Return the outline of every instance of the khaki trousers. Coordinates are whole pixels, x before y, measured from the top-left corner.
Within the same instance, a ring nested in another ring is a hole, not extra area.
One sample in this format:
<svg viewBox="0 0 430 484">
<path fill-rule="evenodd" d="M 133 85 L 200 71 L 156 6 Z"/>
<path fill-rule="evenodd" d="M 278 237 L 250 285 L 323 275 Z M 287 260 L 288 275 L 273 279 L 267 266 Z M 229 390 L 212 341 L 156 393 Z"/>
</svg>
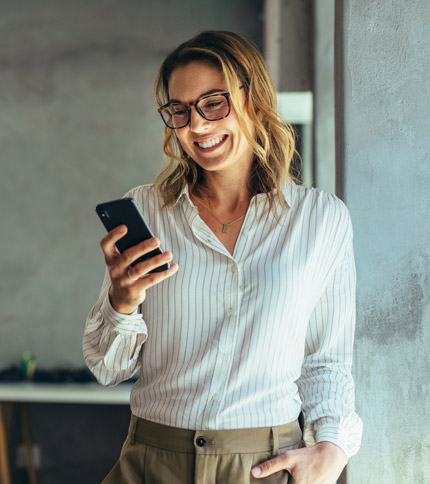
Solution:
<svg viewBox="0 0 430 484">
<path fill-rule="evenodd" d="M 251 474 L 251 468 L 287 450 L 303 447 L 302 434 L 297 420 L 282 426 L 248 429 L 208 431 L 196 431 L 165 426 L 141 419 L 132 414 L 128 435 L 121 452 L 120 458 L 102 484 L 246 484 L 250 483 L 273 484 L 295 484 L 287 471 L 278 472 L 264 479 L 255 479 Z"/>
</svg>

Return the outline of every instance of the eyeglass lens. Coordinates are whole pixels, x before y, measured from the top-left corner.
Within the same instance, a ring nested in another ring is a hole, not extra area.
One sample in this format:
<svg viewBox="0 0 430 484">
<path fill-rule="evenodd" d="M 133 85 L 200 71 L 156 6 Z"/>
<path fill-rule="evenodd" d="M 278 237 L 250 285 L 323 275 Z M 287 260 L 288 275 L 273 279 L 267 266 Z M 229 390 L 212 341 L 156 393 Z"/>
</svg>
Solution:
<svg viewBox="0 0 430 484">
<path fill-rule="evenodd" d="M 229 102 L 227 96 L 223 95 L 216 95 L 212 96 L 209 96 L 198 101 L 196 105 L 197 112 L 209 121 L 213 121 L 221 119 L 227 116 L 230 110 Z M 190 112 L 191 108 L 184 105 L 174 103 L 162 109 L 161 112 L 163 119 L 168 126 L 172 128 L 180 128 L 186 126 L 189 121 Z"/>
</svg>

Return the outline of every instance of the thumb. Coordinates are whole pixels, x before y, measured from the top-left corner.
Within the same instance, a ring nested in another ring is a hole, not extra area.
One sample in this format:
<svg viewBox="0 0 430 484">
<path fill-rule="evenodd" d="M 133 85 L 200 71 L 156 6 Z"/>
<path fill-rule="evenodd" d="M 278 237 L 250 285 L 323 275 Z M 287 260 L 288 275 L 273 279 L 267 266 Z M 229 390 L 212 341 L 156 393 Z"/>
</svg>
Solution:
<svg viewBox="0 0 430 484">
<path fill-rule="evenodd" d="M 289 470 L 290 461 L 289 457 L 288 452 L 284 452 L 284 453 L 274 458 L 264 462 L 255 467 L 251 471 L 253 477 L 258 478 L 264 478 L 282 470 Z"/>
</svg>

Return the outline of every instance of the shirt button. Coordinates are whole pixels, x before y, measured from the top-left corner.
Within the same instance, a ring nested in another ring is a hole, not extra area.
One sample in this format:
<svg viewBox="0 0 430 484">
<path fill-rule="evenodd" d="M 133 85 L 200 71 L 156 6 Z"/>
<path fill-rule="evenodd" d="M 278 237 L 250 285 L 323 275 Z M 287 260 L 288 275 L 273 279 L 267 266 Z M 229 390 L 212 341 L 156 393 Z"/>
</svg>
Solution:
<svg viewBox="0 0 430 484">
<path fill-rule="evenodd" d="M 200 447 L 204 447 L 206 443 L 206 440 L 202 437 L 198 437 L 196 440 L 196 444 Z"/>
</svg>

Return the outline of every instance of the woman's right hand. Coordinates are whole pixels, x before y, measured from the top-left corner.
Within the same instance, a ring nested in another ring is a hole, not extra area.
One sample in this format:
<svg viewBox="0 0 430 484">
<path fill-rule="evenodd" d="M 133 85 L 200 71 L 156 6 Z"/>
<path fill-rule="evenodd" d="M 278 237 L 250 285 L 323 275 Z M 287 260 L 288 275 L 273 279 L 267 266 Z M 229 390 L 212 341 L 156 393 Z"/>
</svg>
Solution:
<svg viewBox="0 0 430 484">
<path fill-rule="evenodd" d="M 130 265 L 138 258 L 152 251 L 158 247 L 160 243 L 156 237 L 148 239 L 126 250 L 121 254 L 115 244 L 119 240 L 127 233 L 127 228 L 124 224 L 112 230 L 101 240 L 100 244 L 105 256 L 105 260 L 111 279 L 111 286 L 109 292 L 109 296 L 112 307 L 119 313 L 126 314 L 132 314 L 145 299 L 146 295 L 146 289 L 161 282 L 175 273 L 178 268 L 178 264 L 171 264 L 169 270 L 147 274 L 152 270 L 172 260 L 172 254 L 168 251 L 137 264 L 133 267 Z"/>
</svg>

